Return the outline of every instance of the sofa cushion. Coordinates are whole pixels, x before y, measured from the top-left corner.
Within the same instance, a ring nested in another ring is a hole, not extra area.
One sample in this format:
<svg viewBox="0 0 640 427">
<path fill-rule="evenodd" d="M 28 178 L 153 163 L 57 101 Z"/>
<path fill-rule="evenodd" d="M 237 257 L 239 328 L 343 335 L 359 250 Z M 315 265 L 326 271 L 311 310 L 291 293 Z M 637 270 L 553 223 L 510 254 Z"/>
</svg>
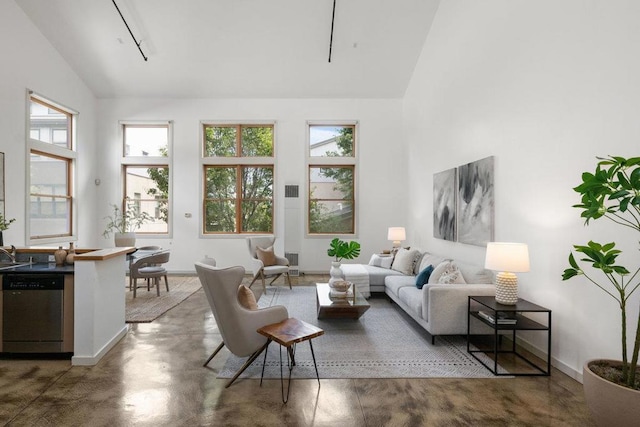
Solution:
<svg viewBox="0 0 640 427">
<path fill-rule="evenodd" d="M 434 269 L 441 263 L 446 260 L 447 260 L 447 258 L 437 255 L 426 252 L 421 259 L 419 266 L 419 271 L 421 271 L 429 265 L 433 265 Z"/>
<path fill-rule="evenodd" d="M 468 263 L 459 261 L 456 261 L 456 264 L 462 273 L 466 283 L 473 284 L 493 284 L 493 272 L 482 267 Z"/>
<path fill-rule="evenodd" d="M 430 265 L 425 268 L 416 276 L 416 280 L 415 284 L 418 289 L 422 289 L 423 285 L 428 282 L 429 277 L 433 271 L 434 269 L 433 265 Z"/>
<path fill-rule="evenodd" d="M 399 289 L 405 287 L 411 287 L 416 289 L 414 276 L 409 276 L 398 274 L 399 275 L 387 276 L 385 279 L 385 288 L 392 293 L 397 296 L 399 295 Z"/>
<path fill-rule="evenodd" d="M 406 275 L 411 275 L 415 267 L 415 263 L 416 259 L 421 253 L 417 250 L 413 249 L 411 250 L 407 250 L 401 247 L 396 254 L 392 265 L 391 269 L 398 271 Z"/>
<path fill-rule="evenodd" d="M 438 279 L 438 283 L 443 284 L 466 284 L 465 280 L 462 273 L 458 267 L 454 262 L 448 264 L 447 269 L 442 273 Z"/>
<path fill-rule="evenodd" d="M 386 268 L 378 267 L 370 265 L 363 265 L 369 276 L 369 286 L 385 286 L 385 278 L 389 276 L 404 276 L 400 272 Z"/>
<path fill-rule="evenodd" d="M 403 287 L 398 290 L 398 295 L 399 299 L 409 307 L 413 312 L 415 314 L 422 318 L 422 300 L 423 302 L 422 294 L 422 290 L 418 289 L 414 286 L 409 286 L 407 287 Z"/>
<path fill-rule="evenodd" d="M 374 266 L 383 268 L 390 269 L 393 261 L 393 257 L 391 255 L 383 256 L 377 254 L 373 254 L 368 264 Z"/>
<path fill-rule="evenodd" d="M 431 274 L 428 281 L 429 284 L 438 283 L 438 281 L 441 275 L 448 269 L 451 262 L 450 260 L 444 260 L 434 268 L 434 270 Z"/>
</svg>

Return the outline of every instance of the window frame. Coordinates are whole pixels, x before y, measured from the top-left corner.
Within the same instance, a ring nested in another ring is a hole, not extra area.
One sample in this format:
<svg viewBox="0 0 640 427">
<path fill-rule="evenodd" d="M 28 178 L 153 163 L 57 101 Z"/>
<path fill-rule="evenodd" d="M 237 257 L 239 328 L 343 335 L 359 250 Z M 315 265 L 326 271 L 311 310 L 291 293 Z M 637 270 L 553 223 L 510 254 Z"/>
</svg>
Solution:
<svg viewBox="0 0 640 427">
<path fill-rule="evenodd" d="M 173 168 L 172 164 L 173 154 L 173 121 L 169 120 L 158 120 L 136 121 L 122 120 L 118 122 L 119 128 L 119 139 L 121 143 L 120 151 L 121 157 L 121 198 L 119 204 L 121 209 L 125 209 L 127 202 L 127 178 L 126 174 L 127 168 L 151 168 L 155 167 L 168 169 L 168 196 L 166 200 L 168 213 L 167 216 L 167 228 L 166 232 L 150 232 L 137 230 L 136 234 L 144 238 L 172 238 L 174 212 L 173 207 Z M 138 128 L 167 128 L 167 156 L 126 156 L 126 145 L 125 130 L 127 126 Z M 151 198 L 145 199 L 139 201 L 152 200 Z"/>
<path fill-rule="evenodd" d="M 256 121 L 246 120 L 223 121 L 217 120 L 200 121 L 201 170 L 200 191 L 201 198 L 200 221 L 200 237 L 205 238 L 243 238 L 247 236 L 266 235 L 274 235 L 276 226 L 277 182 L 276 152 L 277 130 L 276 120 L 260 120 Z M 246 167 L 256 167 L 271 168 L 273 177 L 271 207 L 271 231 L 242 232 L 242 221 L 242 170 Z M 210 199 L 206 197 L 207 183 L 207 169 L 213 167 L 236 168 L 236 190 L 235 209 L 236 231 L 230 232 L 214 232 L 206 231 L 206 207 L 207 201 L 220 199 Z M 242 156 L 241 133 L 242 127 L 272 127 L 272 156 Z M 236 156 L 207 156 L 206 143 L 206 130 L 210 127 L 235 127 L 239 130 L 236 135 Z"/>
<path fill-rule="evenodd" d="M 26 187 L 27 195 L 25 203 L 27 220 L 25 225 L 26 241 L 30 244 L 41 244 L 65 242 L 70 240 L 77 241 L 77 226 L 76 215 L 77 209 L 76 184 L 77 164 L 78 156 L 75 150 L 77 146 L 77 129 L 78 112 L 28 89 L 26 95 L 26 154 L 27 158 Z M 69 210 L 67 218 L 68 232 L 53 234 L 47 234 L 34 236 L 31 232 L 32 227 L 31 200 L 33 196 L 40 196 L 56 198 L 63 198 L 69 201 Z M 66 194 L 63 196 L 52 194 L 31 193 L 31 171 L 32 165 L 31 158 L 32 154 L 43 156 L 66 162 Z M 54 141 L 46 142 L 31 138 L 31 105 L 32 101 L 67 116 L 67 146 L 57 145 Z"/>
<path fill-rule="evenodd" d="M 305 238 L 323 238 L 341 236 L 352 238 L 358 238 L 358 217 L 359 213 L 358 202 L 359 198 L 358 185 L 359 180 L 358 175 L 359 169 L 358 164 L 359 140 L 359 122 L 356 120 L 323 120 L 321 121 L 311 120 L 306 121 L 306 133 L 305 137 L 306 141 L 306 176 L 305 181 L 306 197 L 305 210 L 304 214 L 305 218 Z M 312 200 L 319 200 L 311 198 L 311 172 L 312 168 L 339 168 L 342 167 L 349 167 L 353 169 L 353 178 L 352 189 L 353 199 L 351 200 L 353 213 L 352 216 L 352 223 L 353 233 L 333 232 L 329 231 L 320 233 L 311 233 L 311 217 L 310 212 Z M 324 156 L 311 156 L 310 147 L 311 149 L 311 128 L 315 126 L 353 127 L 353 156 L 342 156 L 338 157 Z"/>
</svg>

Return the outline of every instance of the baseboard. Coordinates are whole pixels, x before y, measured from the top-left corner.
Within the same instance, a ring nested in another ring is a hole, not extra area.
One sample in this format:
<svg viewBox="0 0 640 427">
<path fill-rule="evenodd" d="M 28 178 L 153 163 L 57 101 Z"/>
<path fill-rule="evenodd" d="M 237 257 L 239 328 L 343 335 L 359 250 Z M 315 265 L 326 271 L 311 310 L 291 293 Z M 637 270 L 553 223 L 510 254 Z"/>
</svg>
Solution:
<svg viewBox="0 0 640 427">
<path fill-rule="evenodd" d="M 71 360 L 71 364 L 77 366 L 91 366 L 96 365 L 107 352 L 112 348 L 125 336 L 128 331 L 129 326 L 127 324 L 93 356 L 72 356 Z"/>
<path fill-rule="evenodd" d="M 551 365 L 555 368 L 562 372 L 573 379 L 581 383 L 583 383 L 582 372 L 576 370 L 563 362 L 552 356 L 551 359 Z M 534 355 L 542 360 L 546 360 L 548 354 L 542 350 L 538 347 L 523 339 L 519 337 L 516 340 L 516 344 Z"/>
</svg>

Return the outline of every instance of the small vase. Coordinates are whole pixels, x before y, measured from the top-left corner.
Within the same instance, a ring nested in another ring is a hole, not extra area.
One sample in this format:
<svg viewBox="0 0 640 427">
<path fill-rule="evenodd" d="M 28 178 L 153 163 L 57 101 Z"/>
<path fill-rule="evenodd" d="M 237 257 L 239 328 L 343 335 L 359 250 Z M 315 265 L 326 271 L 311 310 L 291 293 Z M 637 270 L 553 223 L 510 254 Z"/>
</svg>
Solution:
<svg viewBox="0 0 640 427">
<path fill-rule="evenodd" d="M 342 263 L 338 262 L 332 262 L 331 264 L 329 284 L 330 286 L 335 282 L 344 280 L 344 275 L 340 267 Z"/>
<path fill-rule="evenodd" d="M 56 265 L 60 266 L 64 265 L 67 254 L 67 251 L 62 248 L 62 246 L 59 246 L 58 251 L 57 249 L 54 253 L 54 257 L 56 264 Z"/>
<path fill-rule="evenodd" d="M 69 246 L 69 250 L 67 255 L 66 256 L 65 260 L 66 264 L 73 264 L 75 259 L 75 250 L 74 243 L 72 242 L 70 242 Z"/>
<path fill-rule="evenodd" d="M 128 232 L 124 233 L 115 233 L 114 237 L 115 247 L 135 247 L 136 236 L 134 232 Z"/>
</svg>

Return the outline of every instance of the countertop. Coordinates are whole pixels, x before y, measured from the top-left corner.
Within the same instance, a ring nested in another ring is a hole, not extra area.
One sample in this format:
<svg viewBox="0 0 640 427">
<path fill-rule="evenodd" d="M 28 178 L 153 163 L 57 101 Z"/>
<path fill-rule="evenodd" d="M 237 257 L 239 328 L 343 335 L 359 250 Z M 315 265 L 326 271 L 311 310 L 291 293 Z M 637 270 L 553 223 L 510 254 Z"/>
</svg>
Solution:
<svg viewBox="0 0 640 427">
<path fill-rule="evenodd" d="M 0 274 L 14 273 L 23 274 L 49 274 L 53 273 L 72 274 L 74 273 L 74 265 L 70 265 L 58 266 L 54 263 L 34 263 L 30 264 L 6 268 L 0 270 Z"/>
</svg>

